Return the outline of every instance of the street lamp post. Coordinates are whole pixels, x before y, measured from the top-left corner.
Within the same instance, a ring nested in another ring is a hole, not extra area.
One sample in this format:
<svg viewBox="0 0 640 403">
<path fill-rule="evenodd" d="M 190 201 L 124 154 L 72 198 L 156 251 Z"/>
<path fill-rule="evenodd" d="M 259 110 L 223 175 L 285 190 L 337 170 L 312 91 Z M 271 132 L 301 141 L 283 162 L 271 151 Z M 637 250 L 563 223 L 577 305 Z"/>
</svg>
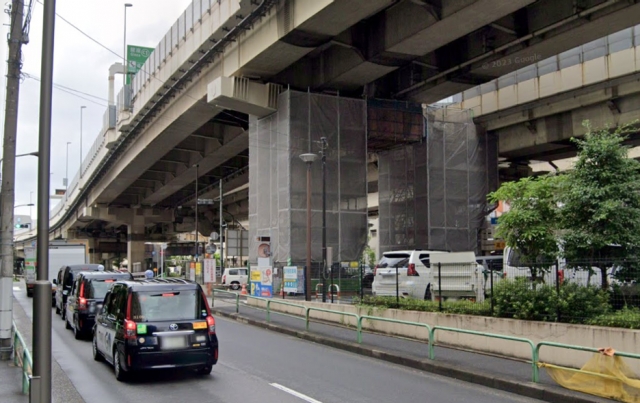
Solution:
<svg viewBox="0 0 640 403">
<path fill-rule="evenodd" d="M 32 354 L 33 360 L 31 386 L 31 401 L 42 403 L 51 403 L 51 392 L 52 388 L 51 365 L 52 357 L 51 344 L 52 338 L 51 297 L 52 285 L 49 279 L 49 209 L 51 138 L 53 71 L 55 24 L 55 1 L 44 1 L 44 7 L 40 99 L 39 128 L 39 149 L 37 211 L 37 278 L 34 288 L 33 317 L 33 349 Z"/>
<path fill-rule="evenodd" d="M 198 261 L 198 251 L 199 253 L 198 242 L 199 238 L 198 233 L 198 166 L 199 167 L 196 163 L 195 168 L 195 223 L 195 249 L 194 254 L 196 265 Z"/>
<path fill-rule="evenodd" d="M 306 283 L 305 290 L 305 301 L 311 301 L 311 164 L 317 159 L 317 155 L 312 153 L 306 153 L 299 156 L 307 165 L 307 228 L 306 251 L 306 259 L 305 282 Z"/>
<path fill-rule="evenodd" d="M 127 8 L 134 6 L 130 3 L 125 3 L 124 6 L 124 27 L 123 50 L 123 89 L 126 84 L 129 70 L 128 68 L 126 59 L 127 55 L 126 42 L 127 20 Z"/>
<path fill-rule="evenodd" d="M 326 151 L 327 141 L 325 137 L 321 137 L 321 151 L 322 173 L 322 254 L 323 260 L 322 277 L 323 291 L 322 302 L 326 302 L 327 280 L 326 276 L 327 270 L 327 252 L 326 229 Z M 331 301 L 333 304 L 333 293 L 332 295 Z"/>
<path fill-rule="evenodd" d="M 79 173 L 81 179 L 82 176 L 82 168 L 83 156 L 82 147 L 83 127 L 83 110 L 87 107 L 85 106 L 81 106 L 80 109 L 80 145 L 79 143 L 80 149 L 79 163 L 80 161 L 79 169 Z"/>
<path fill-rule="evenodd" d="M 66 146 L 66 167 L 64 184 L 65 186 L 65 190 L 68 189 L 68 163 L 69 149 L 69 145 L 73 143 L 67 141 Z"/>
<path fill-rule="evenodd" d="M 20 157 L 29 156 L 33 156 L 38 157 L 39 155 L 40 154 L 36 151 L 34 152 L 26 153 L 22 154 L 18 154 L 14 156 L 17 158 Z M 3 158 L 0 158 L 0 165 L 2 164 L 3 160 Z M 1 171 L 0 173 L 0 181 L 1 179 Z"/>
</svg>

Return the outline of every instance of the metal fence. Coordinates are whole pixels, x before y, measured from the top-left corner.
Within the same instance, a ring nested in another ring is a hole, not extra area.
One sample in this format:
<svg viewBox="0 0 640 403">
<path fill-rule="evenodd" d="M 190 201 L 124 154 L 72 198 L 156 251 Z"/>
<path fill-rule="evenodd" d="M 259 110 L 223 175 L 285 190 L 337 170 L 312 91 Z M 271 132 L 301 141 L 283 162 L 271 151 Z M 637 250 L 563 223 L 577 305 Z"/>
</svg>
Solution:
<svg viewBox="0 0 640 403">
<path fill-rule="evenodd" d="M 483 315 L 517 319 L 589 324 L 607 315 L 614 315 L 624 308 L 634 310 L 640 307 L 640 260 L 622 259 L 603 260 L 589 259 L 580 261 L 557 260 L 532 264 L 503 265 L 497 261 L 488 261 L 484 265 L 466 264 L 435 264 L 425 270 L 414 272 L 404 266 L 387 268 L 382 275 L 388 277 L 386 283 L 377 275 L 376 295 L 384 297 L 369 299 L 364 297 L 365 302 L 391 307 L 425 311 Z"/>
</svg>

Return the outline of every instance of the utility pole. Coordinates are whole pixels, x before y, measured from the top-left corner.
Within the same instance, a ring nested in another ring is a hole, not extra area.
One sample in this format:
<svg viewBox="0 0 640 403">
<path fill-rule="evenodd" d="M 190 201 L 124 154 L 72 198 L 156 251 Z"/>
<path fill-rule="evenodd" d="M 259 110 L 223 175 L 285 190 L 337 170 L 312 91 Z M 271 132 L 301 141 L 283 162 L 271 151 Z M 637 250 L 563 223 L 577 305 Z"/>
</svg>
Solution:
<svg viewBox="0 0 640 403">
<path fill-rule="evenodd" d="M 11 4 L 11 13 L 10 32 L 8 44 L 6 103 L 4 129 L 2 174 L 3 180 L 0 198 L 1 211 L 0 226 L 1 230 L 0 239 L 1 266 L 0 289 L 0 359 L 9 360 L 13 351 L 11 332 L 12 316 L 13 272 L 14 261 L 13 240 L 14 230 L 15 167 L 20 78 L 22 64 L 21 45 L 29 40 L 23 36 L 23 22 L 24 4 L 23 0 L 13 0 Z"/>
<path fill-rule="evenodd" d="M 324 137 L 321 138 L 321 147 L 322 177 L 322 260 L 323 258 L 322 267 L 322 285 L 323 291 L 322 302 L 326 302 L 327 284 L 327 251 L 326 228 L 326 149 L 328 146 L 327 139 Z M 331 301 L 333 304 L 333 295 Z"/>
</svg>

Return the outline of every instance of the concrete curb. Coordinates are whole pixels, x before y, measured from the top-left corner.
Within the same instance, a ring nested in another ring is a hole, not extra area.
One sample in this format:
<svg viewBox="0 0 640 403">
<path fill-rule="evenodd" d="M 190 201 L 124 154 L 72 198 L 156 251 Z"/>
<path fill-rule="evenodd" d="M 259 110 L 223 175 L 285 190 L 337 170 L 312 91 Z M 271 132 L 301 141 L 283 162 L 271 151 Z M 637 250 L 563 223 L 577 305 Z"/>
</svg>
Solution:
<svg viewBox="0 0 640 403">
<path fill-rule="evenodd" d="M 579 403 L 601 403 L 603 398 L 587 395 L 583 395 L 567 390 L 552 390 L 544 385 L 528 382 L 524 382 L 493 376 L 471 369 L 463 369 L 448 364 L 430 360 L 422 360 L 387 351 L 372 348 L 353 342 L 349 342 L 304 331 L 297 330 L 266 322 L 245 317 L 240 314 L 230 313 L 212 308 L 212 312 L 220 316 L 235 320 L 239 322 L 262 328 L 353 353 L 436 374 L 505 391 L 523 396 L 541 400 L 552 403 L 563 403 L 569 401 Z"/>
</svg>

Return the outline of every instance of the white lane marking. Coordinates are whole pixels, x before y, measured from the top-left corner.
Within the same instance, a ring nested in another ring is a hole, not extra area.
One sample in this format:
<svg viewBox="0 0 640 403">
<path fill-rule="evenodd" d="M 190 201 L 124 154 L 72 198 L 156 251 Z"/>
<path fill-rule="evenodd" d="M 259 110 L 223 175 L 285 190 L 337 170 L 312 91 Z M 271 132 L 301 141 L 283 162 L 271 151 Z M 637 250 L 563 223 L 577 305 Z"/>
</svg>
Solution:
<svg viewBox="0 0 640 403">
<path fill-rule="evenodd" d="M 310 403 L 321 403 L 321 402 L 312 398 L 301 393 L 281 385 L 276 383 L 271 383 L 270 385 L 285 392 L 286 392 L 303 400 Z"/>
<path fill-rule="evenodd" d="M 13 287 L 13 290 L 16 291 L 20 291 L 20 288 L 18 287 Z"/>
</svg>

